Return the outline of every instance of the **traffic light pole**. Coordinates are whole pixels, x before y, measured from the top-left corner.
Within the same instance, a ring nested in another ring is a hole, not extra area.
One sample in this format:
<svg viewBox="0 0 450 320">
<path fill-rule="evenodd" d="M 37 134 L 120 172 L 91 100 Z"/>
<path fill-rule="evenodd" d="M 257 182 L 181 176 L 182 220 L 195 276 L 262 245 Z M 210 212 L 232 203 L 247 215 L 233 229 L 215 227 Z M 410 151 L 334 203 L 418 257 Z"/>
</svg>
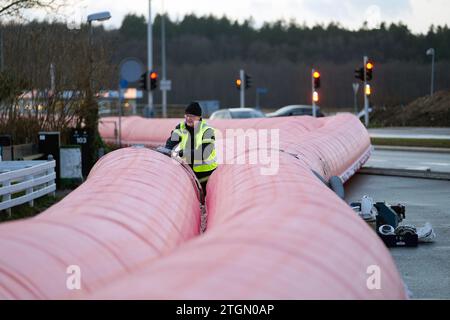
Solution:
<svg viewBox="0 0 450 320">
<path fill-rule="evenodd" d="M 354 109 L 355 115 L 358 115 L 358 102 L 357 98 L 358 92 L 360 85 L 359 83 L 353 83 L 354 100 Z"/>
<path fill-rule="evenodd" d="M 241 69 L 240 72 L 241 85 L 240 88 L 240 107 L 243 108 L 245 107 L 245 88 L 246 84 L 245 83 L 245 74 L 244 70 Z"/>
<path fill-rule="evenodd" d="M 364 101 L 365 119 L 365 123 L 366 129 L 369 125 L 369 98 L 366 91 L 367 86 L 368 82 L 367 77 L 367 69 L 368 57 L 366 56 L 364 56 L 364 65 L 363 63 L 364 69 Z"/>
<path fill-rule="evenodd" d="M 149 0 L 149 8 L 148 23 L 147 38 L 148 36 L 147 42 L 148 40 L 148 74 L 150 74 L 153 68 L 152 44 L 152 25 L 151 4 L 151 0 Z M 148 88 L 148 106 L 147 113 L 144 117 L 152 117 L 153 115 L 153 92 Z M 146 81 L 149 81 L 148 77 Z M 151 85 L 149 83 L 148 87 Z"/>
<path fill-rule="evenodd" d="M 161 39 L 162 61 L 162 79 L 165 83 L 166 79 L 166 54 L 165 33 L 165 11 L 163 10 L 164 11 L 162 16 L 161 17 Z M 167 89 L 166 91 L 164 87 L 164 90 L 162 90 L 162 114 L 163 118 L 167 118 Z M 164 1 L 163 4 L 164 6 Z"/>
<path fill-rule="evenodd" d="M 316 103 L 314 97 L 315 90 L 314 85 L 314 77 L 315 69 L 312 69 L 311 77 L 312 81 L 312 91 L 311 95 L 313 110 L 313 117 L 317 117 L 317 110 Z"/>
</svg>

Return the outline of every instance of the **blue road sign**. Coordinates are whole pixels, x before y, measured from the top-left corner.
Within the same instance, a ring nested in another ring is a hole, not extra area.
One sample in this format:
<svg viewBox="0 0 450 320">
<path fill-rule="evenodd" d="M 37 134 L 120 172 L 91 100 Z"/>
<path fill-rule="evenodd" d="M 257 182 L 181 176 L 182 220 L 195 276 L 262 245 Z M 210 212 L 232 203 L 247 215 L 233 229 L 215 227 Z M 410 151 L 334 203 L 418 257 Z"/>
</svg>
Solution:
<svg viewBox="0 0 450 320">
<path fill-rule="evenodd" d="M 128 81 L 124 79 L 120 80 L 120 88 L 121 88 L 123 89 L 128 87 Z"/>
</svg>

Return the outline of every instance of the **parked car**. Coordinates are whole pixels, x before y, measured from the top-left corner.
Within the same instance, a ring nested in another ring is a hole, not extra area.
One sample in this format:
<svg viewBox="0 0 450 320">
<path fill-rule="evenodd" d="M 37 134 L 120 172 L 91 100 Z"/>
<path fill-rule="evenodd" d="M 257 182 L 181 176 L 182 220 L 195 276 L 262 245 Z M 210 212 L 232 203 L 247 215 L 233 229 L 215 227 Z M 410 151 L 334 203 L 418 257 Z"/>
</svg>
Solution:
<svg viewBox="0 0 450 320">
<path fill-rule="evenodd" d="M 313 114 L 313 108 L 312 106 L 304 105 L 291 105 L 282 108 L 272 113 L 267 114 L 267 117 L 279 117 L 300 116 L 312 116 Z M 317 115 L 317 117 L 324 117 L 324 114 L 321 112 L 319 107 L 316 107 Z"/>
<path fill-rule="evenodd" d="M 229 109 L 225 109 L 219 110 L 213 113 L 210 118 L 211 120 L 218 119 L 237 119 L 260 118 L 266 118 L 265 114 L 260 111 L 256 109 L 250 108 L 233 108 Z"/>
</svg>

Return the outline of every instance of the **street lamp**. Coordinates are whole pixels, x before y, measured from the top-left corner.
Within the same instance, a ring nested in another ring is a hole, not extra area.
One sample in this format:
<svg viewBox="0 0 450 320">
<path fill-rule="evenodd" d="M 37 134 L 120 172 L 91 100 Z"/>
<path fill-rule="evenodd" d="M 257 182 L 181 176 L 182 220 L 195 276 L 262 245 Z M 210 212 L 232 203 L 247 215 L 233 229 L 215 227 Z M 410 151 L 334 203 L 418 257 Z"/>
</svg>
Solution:
<svg viewBox="0 0 450 320">
<path fill-rule="evenodd" d="M 88 16 L 88 22 L 90 23 L 93 21 L 105 21 L 110 19 L 111 17 L 111 16 L 110 12 L 106 11 L 104 12 L 102 12 L 91 14 Z"/>
<path fill-rule="evenodd" d="M 105 12 L 101 12 L 95 13 L 88 15 L 87 20 L 87 21 L 89 25 L 89 54 L 90 64 L 89 81 L 90 89 L 92 89 L 92 66 L 93 62 L 92 51 L 93 32 L 92 23 L 94 21 L 104 21 L 108 20 L 112 17 L 111 16 L 110 12 L 106 11 Z"/>
<path fill-rule="evenodd" d="M 94 101 L 93 92 L 92 76 L 93 70 L 93 54 L 92 50 L 93 44 L 93 33 L 92 22 L 97 21 L 105 21 L 111 19 L 111 14 L 106 11 L 104 12 L 100 12 L 88 15 L 87 20 L 89 27 L 89 42 L 88 46 L 89 54 L 89 67 L 87 101 L 86 105 L 87 111 L 85 121 L 85 126 L 89 132 L 91 130 L 92 138 L 92 143 L 89 149 L 90 149 L 89 166 L 93 165 L 97 156 L 98 147 L 97 143 L 98 137 L 98 104 Z"/>
<path fill-rule="evenodd" d="M 431 80 L 431 96 L 433 96 L 434 92 L 434 82 L 435 64 L 435 49 L 433 48 L 431 48 L 427 50 L 426 54 L 429 56 L 431 55 L 432 57 L 432 63 Z"/>
</svg>

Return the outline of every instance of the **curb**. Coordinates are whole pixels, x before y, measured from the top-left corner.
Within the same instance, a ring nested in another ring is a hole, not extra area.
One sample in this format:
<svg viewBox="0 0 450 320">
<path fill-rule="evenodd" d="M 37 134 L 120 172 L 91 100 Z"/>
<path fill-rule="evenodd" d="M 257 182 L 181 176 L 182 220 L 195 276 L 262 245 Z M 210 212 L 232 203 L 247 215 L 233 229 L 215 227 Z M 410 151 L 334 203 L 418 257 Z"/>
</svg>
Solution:
<svg viewBox="0 0 450 320">
<path fill-rule="evenodd" d="M 374 146 L 375 150 L 398 151 L 414 152 L 435 153 L 450 153 L 450 148 L 439 148 L 419 147 L 412 147 L 394 146 L 390 146 L 376 145 Z"/>
<path fill-rule="evenodd" d="M 426 179 L 450 181 L 450 172 L 438 172 L 429 170 L 429 171 L 402 169 L 377 168 L 377 167 L 364 167 L 359 170 L 360 175 L 361 174 L 374 175 L 389 176 Z"/>
</svg>

